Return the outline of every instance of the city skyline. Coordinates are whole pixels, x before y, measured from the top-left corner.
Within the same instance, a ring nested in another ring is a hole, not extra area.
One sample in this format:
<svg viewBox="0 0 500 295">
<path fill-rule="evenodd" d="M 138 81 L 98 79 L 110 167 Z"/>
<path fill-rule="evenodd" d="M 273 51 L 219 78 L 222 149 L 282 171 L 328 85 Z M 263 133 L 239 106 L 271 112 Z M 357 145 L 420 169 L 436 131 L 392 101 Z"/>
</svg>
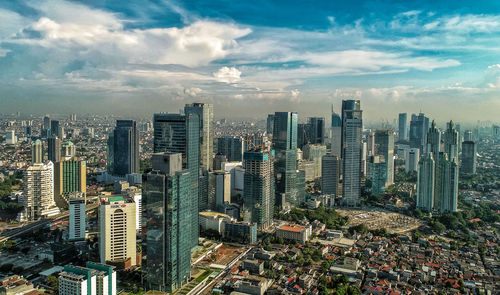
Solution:
<svg viewBox="0 0 500 295">
<path fill-rule="evenodd" d="M 32 2 L 9 2 L 0 4 L 0 15 L 7 25 L 0 28 L 0 97 L 4 112 L 49 112 L 55 110 L 62 113 L 83 112 L 131 114 L 151 114 L 160 108 L 175 110 L 192 101 L 210 103 L 229 118 L 250 118 L 248 110 L 255 114 L 279 111 L 298 111 L 305 117 L 320 115 L 328 118 L 331 103 L 338 112 L 342 99 L 361 99 L 365 110 L 366 122 L 375 121 L 397 112 L 417 113 L 421 111 L 430 117 L 472 123 L 478 116 L 483 120 L 497 120 L 495 110 L 500 104 L 500 70 L 497 46 L 500 30 L 500 4 L 481 1 L 472 8 L 455 2 L 408 4 L 404 2 L 381 1 L 376 4 L 366 1 L 355 4 L 337 4 L 319 1 L 313 5 L 294 3 L 287 5 L 274 2 L 225 4 L 215 1 L 208 3 L 164 1 L 160 3 L 146 1 L 112 4 L 49 0 Z M 141 109 L 129 107 L 140 101 Z"/>
</svg>

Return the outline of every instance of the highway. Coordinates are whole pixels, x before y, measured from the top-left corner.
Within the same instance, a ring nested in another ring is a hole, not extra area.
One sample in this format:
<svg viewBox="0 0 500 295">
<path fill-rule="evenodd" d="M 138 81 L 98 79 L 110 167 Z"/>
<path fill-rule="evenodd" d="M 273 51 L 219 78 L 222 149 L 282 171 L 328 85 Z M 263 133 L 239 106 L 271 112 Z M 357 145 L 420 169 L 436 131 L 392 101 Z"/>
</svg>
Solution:
<svg viewBox="0 0 500 295">
<path fill-rule="evenodd" d="M 66 211 L 58 215 L 53 218 L 49 218 L 43 219 L 33 222 L 21 227 L 14 229 L 10 229 L 6 234 L 5 232 L 0 235 L 0 243 L 4 242 L 10 239 L 42 228 L 47 225 L 57 221 L 67 219 L 69 216 L 69 211 Z M 87 213 L 97 208 L 99 204 L 94 204 L 90 205 L 87 205 L 86 211 Z"/>
</svg>

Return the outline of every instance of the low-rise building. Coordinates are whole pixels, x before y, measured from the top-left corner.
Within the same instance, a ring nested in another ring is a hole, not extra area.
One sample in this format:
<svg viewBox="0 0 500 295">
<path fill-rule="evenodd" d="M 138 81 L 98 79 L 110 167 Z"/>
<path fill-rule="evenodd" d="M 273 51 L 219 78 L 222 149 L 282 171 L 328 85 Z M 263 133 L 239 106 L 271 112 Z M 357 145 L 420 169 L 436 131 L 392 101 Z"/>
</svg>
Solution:
<svg viewBox="0 0 500 295">
<path fill-rule="evenodd" d="M 309 240 L 312 233 L 312 229 L 311 225 L 304 225 L 290 224 L 286 224 L 288 225 L 283 225 L 279 227 L 276 231 L 276 236 L 284 239 L 291 240 L 295 240 L 304 243 Z"/>
</svg>

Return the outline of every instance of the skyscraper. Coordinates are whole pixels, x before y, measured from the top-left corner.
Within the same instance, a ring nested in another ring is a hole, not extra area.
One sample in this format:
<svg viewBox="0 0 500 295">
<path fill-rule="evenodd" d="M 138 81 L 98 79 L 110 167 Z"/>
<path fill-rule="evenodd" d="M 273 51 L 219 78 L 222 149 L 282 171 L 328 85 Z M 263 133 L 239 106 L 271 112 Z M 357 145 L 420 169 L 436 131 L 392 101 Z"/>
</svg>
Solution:
<svg viewBox="0 0 500 295">
<path fill-rule="evenodd" d="M 458 157 L 459 149 L 459 134 L 453 121 L 451 121 L 447 123 L 447 128 L 444 134 L 444 152 L 448 154 L 448 157 L 450 161 L 454 161 L 458 163 L 459 161 Z"/>
<path fill-rule="evenodd" d="M 447 153 L 443 153 L 441 152 L 437 161 L 436 162 L 435 183 L 434 190 L 435 190 L 434 197 L 434 210 L 440 213 L 455 212 L 457 211 L 458 197 L 458 167 L 456 159 L 450 159 Z"/>
<path fill-rule="evenodd" d="M 475 142 L 471 141 L 464 141 L 462 144 L 461 165 L 460 169 L 462 173 L 467 174 L 476 174 L 477 148 Z"/>
<path fill-rule="evenodd" d="M 24 182 L 24 189 L 22 201 L 26 211 L 26 218 L 30 220 L 39 219 L 37 218 L 52 216 L 58 214 L 59 210 L 56 206 L 54 199 L 54 183 L 53 179 L 54 175 L 54 167 L 52 162 L 48 162 L 47 164 L 35 164 L 27 168 L 24 173 L 23 184 Z"/>
<path fill-rule="evenodd" d="M 41 132 L 41 136 L 45 138 L 48 138 L 50 135 L 51 125 L 51 121 L 50 116 L 46 115 L 43 120 L 42 128 Z"/>
<path fill-rule="evenodd" d="M 83 196 L 77 197 L 69 197 L 69 240 L 73 241 L 78 240 L 85 240 L 86 224 L 86 218 L 85 199 Z"/>
<path fill-rule="evenodd" d="M 301 200 L 298 192 L 296 179 L 297 175 L 297 113 L 293 112 L 275 112 L 273 137 L 272 142 L 276 154 L 274 170 L 276 181 L 276 193 L 280 195 L 284 194 L 286 202 L 293 206 L 299 206 L 306 200 Z"/>
<path fill-rule="evenodd" d="M 324 144 L 325 124 L 325 119 L 321 117 L 312 117 L 308 119 L 308 122 L 310 134 L 309 137 L 310 143 L 315 144 Z"/>
<path fill-rule="evenodd" d="M 159 153 L 163 152 L 182 153 L 182 168 L 186 169 L 190 172 L 189 176 L 191 179 L 191 192 L 185 196 L 190 202 L 191 217 L 191 225 L 185 229 L 190 231 L 192 247 L 197 246 L 199 235 L 198 214 L 199 204 L 205 197 L 204 191 L 201 191 L 200 180 L 200 118 L 194 113 L 185 115 L 160 113 L 154 115 L 154 152 Z"/>
<path fill-rule="evenodd" d="M 121 196 L 111 196 L 101 197 L 99 211 L 99 250 L 101 263 L 107 263 L 122 264 L 124 268 L 128 268 L 137 264 L 137 260 L 136 249 L 137 245 L 136 240 L 136 206 L 133 200 Z"/>
<path fill-rule="evenodd" d="M 61 140 L 56 136 L 51 135 L 48 139 L 48 160 L 54 162 L 52 163 L 59 162 L 61 159 Z"/>
<path fill-rule="evenodd" d="M 407 173 L 412 172 L 416 172 L 418 169 L 418 164 L 420 157 L 420 150 L 417 148 L 411 148 L 406 150 L 405 165 L 405 172 Z"/>
<path fill-rule="evenodd" d="M 336 113 L 333 111 L 333 107 L 332 105 L 331 126 L 331 153 L 336 156 L 340 157 L 341 155 L 341 145 L 342 147 L 341 141 L 342 135 L 341 137 L 342 131 L 342 120 L 340 116 Z"/>
<path fill-rule="evenodd" d="M 341 193 L 340 187 L 340 169 L 341 161 L 339 157 L 335 155 L 330 153 L 322 156 L 322 171 L 321 188 L 323 194 L 331 194 L 337 196 Z"/>
<path fill-rule="evenodd" d="M 342 155 L 343 167 L 342 171 L 343 175 L 342 196 L 343 194 L 342 205 L 350 207 L 360 207 L 360 190 L 361 182 L 362 138 L 362 131 L 363 127 L 362 118 L 362 113 L 359 100 L 342 100 Z"/>
<path fill-rule="evenodd" d="M 186 115 L 191 115 L 189 114 L 197 115 L 200 121 L 199 123 L 200 129 L 200 165 L 208 170 L 212 170 L 213 156 L 214 129 L 213 106 L 212 104 L 200 103 L 195 103 L 191 104 L 187 104 L 184 109 Z"/>
<path fill-rule="evenodd" d="M 165 292 L 174 292 L 190 279 L 191 267 L 191 256 L 192 240 L 190 228 L 192 224 L 191 220 L 193 211 L 191 199 L 185 196 L 192 194 L 192 178 L 188 169 L 182 170 L 182 154 L 166 152 L 153 154 L 152 160 L 153 166 L 151 172 L 143 175 L 143 198 L 142 202 L 143 214 L 143 260 L 142 268 L 147 289 L 157 290 Z"/>
<path fill-rule="evenodd" d="M 413 148 L 419 148 L 422 153 L 423 151 L 424 145 L 426 141 L 426 135 L 429 128 L 429 118 L 422 113 L 418 115 L 413 114 L 410 123 L 410 135 L 409 133 L 410 146 Z"/>
<path fill-rule="evenodd" d="M 226 156 L 226 157 L 229 162 L 238 161 L 242 161 L 242 157 L 244 150 L 242 137 L 229 136 L 217 138 L 217 152 L 222 154 Z"/>
<path fill-rule="evenodd" d="M 273 133 L 274 123 L 274 114 L 268 114 L 266 122 L 266 132 L 267 134 L 271 134 Z"/>
<path fill-rule="evenodd" d="M 391 130 L 377 130 L 375 133 L 375 155 L 380 156 L 380 161 L 385 163 L 386 169 L 385 178 L 386 176 L 385 187 L 387 187 L 394 183 L 394 132 Z"/>
<path fill-rule="evenodd" d="M 399 141 L 407 141 L 408 139 L 407 113 L 401 113 L 399 114 L 398 123 Z"/>
<path fill-rule="evenodd" d="M 225 203 L 231 203 L 231 176 L 229 172 L 222 170 L 217 170 L 209 173 L 209 177 L 208 184 L 209 188 L 208 195 L 208 209 L 214 211 L 223 212 Z"/>
<path fill-rule="evenodd" d="M 62 157 L 65 158 L 71 158 L 76 156 L 76 147 L 71 141 L 67 141 L 62 144 Z"/>
<path fill-rule="evenodd" d="M 471 130 L 466 130 L 464 133 L 464 141 L 473 141 L 473 134 Z"/>
<path fill-rule="evenodd" d="M 426 145 L 425 152 L 428 153 L 432 153 L 435 160 L 437 160 L 441 149 L 441 133 L 439 129 L 438 129 L 434 120 L 433 119 L 431 126 L 428 131 L 426 138 Z"/>
<path fill-rule="evenodd" d="M 274 151 L 261 148 L 254 151 L 244 153 L 244 159 L 243 163 L 245 171 L 244 178 L 244 191 L 243 195 L 244 205 L 244 219 L 249 222 L 256 223 L 259 229 L 265 229 L 272 224 L 274 204 L 275 195 L 274 178 Z M 280 130 L 276 128 L 273 130 L 277 131 Z"/>
<path fill-rule="evenodd" d="M 112 145 L 113 153 L 113 174 L 121 176 L 134 173 L 139 173 L 140 168 L 139 147 L 139 132 L 136 125 L 136 121 L 130 120 L 117 120 L 113 135 L 113 141 Z"/>
<path fill-rule="evenodd" d="M 50 123 L 50 135 L 59 137 L 60 139 L 61 137 L 60 133 L 59 135 L 60 125 L 58 120 L 52 120 Z"/>
<path fill-rule="evenodd" d="M 371 188 L 373 195 L 376 195 L 385 193 L 386 186 L 387 180 L 387 163 L 383 157 L 378 155 L 376 156 L 370 156 L 369 165 L 371 166 L 370 169 L 371 177 L 370 175 L 372 185 Z"/>
<path fill-rule="evenodd" d="M 43 154 L 44 156 L 43 150 L 43 146 L 42 142 L 38 139 L 32 143 L 32 163 L 35 164 L 39 164 L 43 162 Z"/>
<path fill-rule="evenodd" d="M 418 167 L 418 178 L 417 189 L 416 208 L 431 213 L 434 207 L 435 188 L 434 190 L 435 176 L 435 161 L 432 153 L 427 153 L 420 161 Z"/>
<path fill-rule="evenodd" d="M 86 196 L 86 162 L 79 160 L 75 157 L 73 158 L 65 158 L 58 162 L 54 163 L 54 197 L 56 202 L 59 207 L 67 207 L 67 198 L 70 193 L 79 192 Z"/>
</svg>

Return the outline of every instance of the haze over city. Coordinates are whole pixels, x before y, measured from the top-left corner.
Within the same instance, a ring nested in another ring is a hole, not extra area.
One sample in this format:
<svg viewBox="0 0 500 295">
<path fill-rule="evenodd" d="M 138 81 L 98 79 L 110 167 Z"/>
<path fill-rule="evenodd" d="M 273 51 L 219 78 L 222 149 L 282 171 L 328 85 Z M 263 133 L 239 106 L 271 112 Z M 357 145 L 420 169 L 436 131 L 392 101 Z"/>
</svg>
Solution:
<svg viewBox="0 0 500 295">
<path fill-rule="evenodd" d="M 299 111 L 301 116 L 328 115 L 332 104 L 339 110 L 341 99 L 362 99 L 366 122 L 393 117 L 394 112 L 423 112 L 444 122 L 452 118 L 465 123 L 480 120 L 496 120 L 500 101 L 500 61 L 499 57 L 500 5 L 497 1 L 475 1 L 473 7 L 466 1 L 375 1 L 359 1 L 341 4 L 330 1 L 305 2 L 301 1 L 116 1 L 1 1 L 0 6 L 0 100 L 3 112 L 22 111 L 40 113 L 56 110 L 60 113 L 84 112 L 149 115 L 158 110 L 173 111 L 194 100 L 214 103 L 216 117 L 239 118 L 264 118 L 267 112 L 280 110 Z"/>
</svg>

